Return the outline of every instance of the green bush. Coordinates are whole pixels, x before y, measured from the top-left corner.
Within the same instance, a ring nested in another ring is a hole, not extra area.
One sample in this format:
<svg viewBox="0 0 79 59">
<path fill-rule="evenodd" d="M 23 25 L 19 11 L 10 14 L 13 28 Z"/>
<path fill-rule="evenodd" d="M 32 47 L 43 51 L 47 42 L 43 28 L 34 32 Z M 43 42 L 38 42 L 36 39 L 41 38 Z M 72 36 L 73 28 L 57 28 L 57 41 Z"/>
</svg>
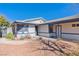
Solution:
<svg viewBox="0 0 79 59">
<path fill-rule="evenodd" d="M 7 39 L 12 40 L 14 39 L 14 37 L 13 33 L 9 32 L 6 37 Z"/>
</svg>

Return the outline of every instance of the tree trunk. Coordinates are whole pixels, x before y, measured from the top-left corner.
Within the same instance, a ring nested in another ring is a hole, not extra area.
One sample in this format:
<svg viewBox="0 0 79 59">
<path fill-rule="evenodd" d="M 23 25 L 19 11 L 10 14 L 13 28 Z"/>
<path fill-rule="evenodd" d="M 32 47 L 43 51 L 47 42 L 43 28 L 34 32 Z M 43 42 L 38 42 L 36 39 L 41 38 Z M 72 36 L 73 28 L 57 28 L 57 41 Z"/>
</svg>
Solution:
<svg viewBox="0 0 79 59">
<path fill-rule="evenodd" d="M 2 30 L 0 26 L 0 37 L 2 37 Z"/>
</svg>

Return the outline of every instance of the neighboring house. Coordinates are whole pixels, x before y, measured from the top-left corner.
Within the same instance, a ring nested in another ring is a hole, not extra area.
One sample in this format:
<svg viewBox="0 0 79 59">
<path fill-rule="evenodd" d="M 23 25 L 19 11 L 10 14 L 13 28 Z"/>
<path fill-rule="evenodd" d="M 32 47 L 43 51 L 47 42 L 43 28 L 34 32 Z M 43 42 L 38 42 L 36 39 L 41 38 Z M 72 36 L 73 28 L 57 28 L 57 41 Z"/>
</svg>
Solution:
<svg viewBox="0 0 79 59">
<path fill-rule="evenodd" d="M 75 16 L 71 16 L 67 17 L 54 20 L 48 21 L 46 21 L 42 18 L 35 18 L 22 21 L 15 21 L 13 24 L 13 33 L 16 35 L 14 36 L 21 37 L 23 36 L 23 37 L 29 34 L 29 35 L 36 36 L 36 35 L 41 36 L 49 37 L 54 38 L 62 38 L 71 39 L 75 39 L 79 40 L 79 15 L 73 15 Z"/>
</svg>

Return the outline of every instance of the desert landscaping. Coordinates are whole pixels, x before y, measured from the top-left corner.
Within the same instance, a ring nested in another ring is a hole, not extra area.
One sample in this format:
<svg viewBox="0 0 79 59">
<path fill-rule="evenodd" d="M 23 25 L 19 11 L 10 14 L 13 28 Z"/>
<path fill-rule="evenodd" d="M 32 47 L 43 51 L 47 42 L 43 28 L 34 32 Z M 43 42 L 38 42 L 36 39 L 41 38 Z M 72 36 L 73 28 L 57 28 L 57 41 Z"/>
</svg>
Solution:
<svg viewBox="0 0 79 59">
<path fill-rule="evenodd" d="M 0 43 L 0 55 L 3 56 L 79 56 L 79 44 L 75 42 L 72 42 L 59 39 L 60 40 L 56 40 L 52 38 L 52 41 L 50 38 L 48 41 L 48 38 L 39 37 L 37 38 L 33 38 L 27 37 L 29 38 L 24 38 L 24 40 L 19 40 L 9 41 L 9 43 Z M 12 44 L 13 41 L 14 44 Z M 22 43 L 19 43 L 20 42 Z"/>
</svg>

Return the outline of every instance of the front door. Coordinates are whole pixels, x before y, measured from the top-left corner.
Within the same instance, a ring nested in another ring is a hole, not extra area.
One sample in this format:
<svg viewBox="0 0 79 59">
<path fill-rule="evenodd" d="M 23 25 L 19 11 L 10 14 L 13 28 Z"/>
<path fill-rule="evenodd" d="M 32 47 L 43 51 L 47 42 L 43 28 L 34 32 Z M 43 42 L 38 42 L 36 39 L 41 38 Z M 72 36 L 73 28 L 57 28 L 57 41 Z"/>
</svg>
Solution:
<svg viewBox="0 0 79 59">
<path fill-rule="evenodd" d="M 61 38 L 63 36 L 61 34 L 62 30 L 62 26 L 60 25 L 56 25 L 56 36 L 57 38 Z"/>
</svg>

